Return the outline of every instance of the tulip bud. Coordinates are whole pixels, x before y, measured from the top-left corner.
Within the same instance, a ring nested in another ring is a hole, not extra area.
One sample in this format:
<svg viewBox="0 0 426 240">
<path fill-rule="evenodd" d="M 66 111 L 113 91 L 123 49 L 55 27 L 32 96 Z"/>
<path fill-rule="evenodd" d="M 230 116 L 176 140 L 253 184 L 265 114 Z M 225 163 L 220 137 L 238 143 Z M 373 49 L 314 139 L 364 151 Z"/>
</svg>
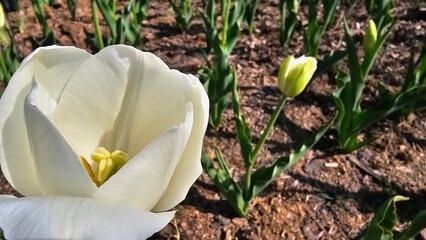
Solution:
<svg viewBox="0 0 426 240">
<path fill-rule="evenodd" d="M 317 67 L 317 62 L 315 58 L 302 56 L 296 59 L 290 54 L 283 62 L 280 67 L 278 77 L 278 86 L 281 91 L 285 96 L 290 97 L 294 97 L 300 94 L 305 88 L 309 82 L 313 75 Z"/>
<path fill-rule="evenodd" d="M 4 10 L 2 4 L 0 4 L 0 48 L 3 48 L 10 45 L 10 41 L 11 41 L 8 31 L 6 23 L 6 18 Z"/>
<path fill-rule="evenodd" d="M 292 11 L 292 12 L 297 14 L 299 9 L 299 0 L 293 0 L 292 4 L 293 4 L 291 11 Z"/>
<path fill-rule="evenodd" d="M 5 24 L 5 14 L 2 4 L 0 4 L 0 28 L 3 28 Z"/>
<path fill-rule="evenodd" d="M 373 20 L 370 20 L 368 26 L 363 40 L 364 50 L 366 53 L 370 51 L 373 47 L 375 44 L 377 40 L 377 29 L 375 24 Z"/>
</svg>

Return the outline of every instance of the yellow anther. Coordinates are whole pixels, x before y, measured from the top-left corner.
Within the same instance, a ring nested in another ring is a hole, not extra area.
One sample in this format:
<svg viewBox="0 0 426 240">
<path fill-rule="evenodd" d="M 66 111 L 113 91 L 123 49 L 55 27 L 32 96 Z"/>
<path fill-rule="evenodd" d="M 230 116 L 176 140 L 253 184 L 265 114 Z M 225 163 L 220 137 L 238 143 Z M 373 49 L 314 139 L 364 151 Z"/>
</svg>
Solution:
<svg viewBox="0 0 426 240">
<path fill-rule="evenodd" d="M 107 159 L 111 157 L 111 153 L 109 151 L 102 147 L 97 147 L 93 153 L 91 155 L 91 159 L 96 162 L 100 163 L 101 160 Z"/>
<path fill-rule="evenodd" d="M 101 184 L 97 179 L 90 165 L 85 158 L 86 157 L 81 156 L 80 155 L 81 161 L 85 169 L 88 173 L 89 176 L 96 185 L 98 188 Z"/>
<path fill-rule="evenodd" d="M 127 163 L 128 159 L 128 154 L 125 152 L 120 150 L 116 150 L 111 154 L 111 158 L 114 162 L 115 163 L 120 167 Z"/>
<path fill-rule="evenodd" d="M 95 162 L 99 164 L 97 171 L 93 171 L 90 165 L 82 155 L 81 158 L 83 165 L 86 170 L 94 183 L 99 187 L 101 185 L 106 181 L 119 170 L 122 166 L 126 164 L 128 160 L 128 155 L 125 151 L 117 150 L 111 153 L 106 149 L 102 147 L 97 147 L 93 153 L 91 153 L 91 159 Z"/>
<path fill-rule="evenodd" d="M 97 180 L 102 183 L 106 181 L 112 174 L 111 174 L 116 165 L 110 157 L 109 159 L 105 159 L 101 161 L 100 160 L 99 166 Z"/>
</svg>

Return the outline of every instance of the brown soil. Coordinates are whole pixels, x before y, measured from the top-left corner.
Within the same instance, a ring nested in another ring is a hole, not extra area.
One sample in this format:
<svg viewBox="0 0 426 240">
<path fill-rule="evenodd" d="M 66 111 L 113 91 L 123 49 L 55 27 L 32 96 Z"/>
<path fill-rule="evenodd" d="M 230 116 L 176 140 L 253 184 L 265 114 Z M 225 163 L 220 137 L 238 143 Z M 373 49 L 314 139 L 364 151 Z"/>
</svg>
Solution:
<svg viewBox="0 0 426 240">
<path fill-rule="evenodd" d="M 180 204 L 174 221 L 152 239 L 254 239 L 353 239 L 365 229 L 379 205 L 390 196 L 401 194 L 410 197 L 410 201 L 398 204 L 400 223 L 397 227 L 402 227 L 421 209 L 426 209 L 426 111 L 420 110 L 403 119 L 389 118 L 376 124 L 360 136 L 377 138 L 373 143 L 350 154 L 340 154 L 334 130 L 329 133 L 298 163 L 290 170 L 284 173 L 269 187 L 254 199 L 248 218 L 238 218 L 206 174 L 202 175 L 191 189 L 186 199 Z M 255 33 L 250 37 L 245 30 L 231 57 L 238 76 L 242 108 L 256 142 L 281 94 L 275 86 L 278 66 L 288 54 L 303 55 L 303 40 L 299 30 L 288 48 L 284 49 L 279 45 L 279 23 L 278 0 L 262 0 L 258 9 Z M 301 144 L 307 137 L 313 134 L 334 115 L 335 109 L 331 94 L 335 88 L 334 69 L 315 79 L 304 93 L 289 103 L 280 117 L 260 156 L 257 167 L 267 164 L 276 157 L 286 155 Z M 205 45 L 205 39 L 200 21 L 196 20 L 189 33 L 183 33 L 176 28 L 172 12 L 166 0 L 151 1 L 147 19 L 143 25 L 142 35 L 144 43 L 143 50 L 152 52 L 161 58 L 172 68 L 194 74 L 205 64 L 201 53 Z M 394 14 L 400 19 L 368 78 L 364 101 L 370 106 L 377 101 L 377 87 L 381 82 L 391 89 L 397 89 L 402 83 L 413 39 L 421 39 L 426 30 L 426 9 L 415 5 L 422 1 L 395 1 Z M 80 0 L 76 18 L 72 19 L 67 9 L 65 0 L 58 0 L 54 7 L 46 9 L 49 24 L 53 27 L 59 45 L 71 45 L 91 50 L 83 29 L 93 32 L 89 0 Z M 338 48 L 343 34 L 343 15 L 347 18 L 356 40 L 360 41 L 368 18 L 362 1 L 343 1 L 336 15 L 336 20 L 322 40 L 320 54 Z M 222 125 L 216 130 L 208 129 L 204 147 L 209 153 L 214 143 L 218 146 L 231 166 L 231 170 L 238 181 L 244 169 L 239 147 L 235 139 L 232 111 L 226 110 Z M 31 52 L 30 39 L 40 39 L 41 31 L 31 8 L 30 1 L 21 1 L 22 11 L 8 14 L 15 32 L 20 54 L 24 56 Z M 1 194 L 14 193 L 2 176 L 0 187 Z M 379 176 L 379 180 L 358 167 L 354 162 L 359 162 Z M 302 4 L 300 18 L 306 23 L 307 6 Z M 19 21 L 24 21 L 24 30 L 19 34 L 17 27 Z M 194 1 L 194 7 L 200 6 L 199 2 Z"/>
</svg>

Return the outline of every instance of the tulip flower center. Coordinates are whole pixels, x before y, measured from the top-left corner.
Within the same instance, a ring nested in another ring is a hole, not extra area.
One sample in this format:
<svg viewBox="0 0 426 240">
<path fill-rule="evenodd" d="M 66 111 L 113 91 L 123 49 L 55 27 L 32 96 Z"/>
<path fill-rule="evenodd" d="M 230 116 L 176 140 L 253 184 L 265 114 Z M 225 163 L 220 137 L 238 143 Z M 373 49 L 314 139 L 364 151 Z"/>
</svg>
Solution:
<svg viewBox="0 0 426 240">
<path fill-rule="evenodd" d="M 98 167 L 97 171 L 93 171 L 92 167 L 82 155 L 81 158 L 83 165 L 94 183 L 99 187 L 113 175 L 123 166 L 127 163 L 128 159 L 128 155 L 125 151 L 117 150 L 111 153 L 106 149 L 102 147 L 97 147 L 93 153 L 91 154 L 91 158 L 94 162 L 98 163 Z"/>
</svg>

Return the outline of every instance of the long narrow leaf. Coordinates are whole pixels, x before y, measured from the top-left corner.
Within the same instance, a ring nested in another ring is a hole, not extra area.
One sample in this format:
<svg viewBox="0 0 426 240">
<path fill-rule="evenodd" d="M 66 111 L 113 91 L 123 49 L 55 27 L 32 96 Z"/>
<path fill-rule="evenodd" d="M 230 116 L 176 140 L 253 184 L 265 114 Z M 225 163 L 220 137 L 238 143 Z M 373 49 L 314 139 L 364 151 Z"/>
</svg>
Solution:
<svg viewBox="0 0 426 240">
<path fill-rule="evenodd" d="M 331 22 L 335 14 L 337 6 L 339 5 L 340 0 L 325 0 L 323 1 L 324 9 L 325 16 L 324 14 L 323 32 L 327 29 Z"/>
<path fill-rule="evenodd" d="M 317 69 L 313 78 L 313 79 L 317 76 L 321 75 L 322 73 L 326 71 L 336 63 L 342 59 L 347 55 L 347 51 L 345 50 L 335 50 L 337 51 L 333 51 L 324 56 L 322 59 L 318 60 Z"/>
<path fill-rule="evenodd" d="M 409 199 L 398 195 L 388 200 L 380 206 L 365 233 L 360 239 L 363 240 L 372 240 L 389 239 L 393 239 L 393 230 L 395 226 L 397 219 L 396 208 L 395 203 L 399 201 L 405 201 Z"/>
<path fill-rule="evenodd" d="M 357 115 L 354 121 L 354 126 L 353 131 L 361 131 L 376 122 L 382 119 L 396 111 L 403 108 L 408 105 L 413 104 L 417 105 L 417 103 L 426 103 L 426 85 L 422 85 L 424 86 L 415 87 L 405 92 L 398 94 L 388 95 L 376 105 L 364 111 Z"/>
<path fill-rule="evenodd" d="M 277 159 L 269 166 L 260 168 L 254 172 L 251 178 L 251 187 L 249 192 L 250 194 L 250 198 L 254 197 L 279 176 L 281 173 L 289 168 L 299 161 L 322 137 L 328 130 L 334 122 L 334 117 L 329 123 L 321 129 L 313 136 L 309 139 L 304 142 L 300 149 L 291 154 L 287 157 L 281 157 Z"/>
<path fill-rule="evenodd" d="M 206 172 L 213 181 L 218 188 L 221 193 L 228 201 L 234 209 L 240 216 L 244 216 L 247 214 L 248 204 L 244 201 L 242 191 L 240 187 L 233 179 L 230 175 L 228 170 L 223 168 L 217 169 L 214 168 L 213 163 L 209 156 L 205 152 L 202 155 L 202 165 Z"/>
<path fill-rule="evenodd" d="M 232 95 L 233 97 L 233 105 L 234 117 L 236 125 L 236 132 L 238 140 L 240 144 L 241 150 L 242 155 L 244 159 L 246 168 L 248 166 L 254 165 L 253 164 L 253 159 L 251 158 L 252 148 L 252 139 L 249 127 L 248 126 L 243 115 L 241 114 L 240 107 L 239 98 L 236 78 L 234 81 L 234 86 Z"/>
<path fill-rule="evenodd" d="M 68 8 L 73 19 L 74 18 L 75 18 L 76 5 L 76 1 L 78 0 L 67 0 L 67 2 Z"/>
<path fill-rule="evenodd" d="M 347 49 L 349 61 L 350 75 L 352 91 L 352 100 L 351 105 L 352 105 L 350 110 L 354 111 L 358 111 L 361 96 L 364 86 L 364 76 L 361 69 L 358 59 L 357 53 L 357 49 L 353 40 L 350 34 L 350 31 L 346 21 L 346 19 L 344 23 L 345 29 L 345 41 L 347 45 Z"/>
<path fill-rule="evenodd" d="M 103 16 L 105 20 L 106 21 L 111 33 L 111 37 L 114 39 L 117 35 L 117 20 L 115 14 L 115 13 L 111 7 L 106 1 L 102 0 L 96 0 L 97 5 Z"/>
</svg>

